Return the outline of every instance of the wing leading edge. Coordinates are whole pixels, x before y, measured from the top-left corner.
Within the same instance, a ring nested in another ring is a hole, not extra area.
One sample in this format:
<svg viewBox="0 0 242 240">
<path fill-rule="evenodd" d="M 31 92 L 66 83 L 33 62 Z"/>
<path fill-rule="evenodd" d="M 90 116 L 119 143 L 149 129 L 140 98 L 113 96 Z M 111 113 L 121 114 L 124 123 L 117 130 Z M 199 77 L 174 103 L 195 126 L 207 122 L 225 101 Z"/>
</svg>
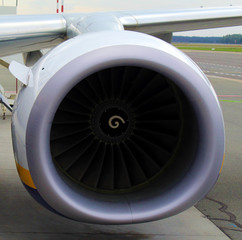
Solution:
<svg viewBox="0 0 242 240">
<path fill-rule="evenodd" d="M 161 11 L 139 12 L 127 13 L 119 18 L 122 23 L 127 30 L 137 31 L 146 33 L 151 34 L 159 34 L 184 31 L 204 29 L 223 27 L 234 26 L 242 25 L 242 7 L 233 7 L 229 8 L 221 8 L 195 9 L 185 10 Z"/>
<path fill-rule="evenodd" d="M 154 35 L 183 31 L 242 25 L 242 7 L 232 7 L 228 8 L 213 8 L 201 9 L 179 10 L 168 10 L 119 12 L 99 13 L 77 14 L 66 14 L 40 15 L 0 16 L 0 55 L 4 56 L 22 52 L 27 52 L 55 46 L 67 38 L 90 31 L 103 31 L 107 25 L 107 31 L 110 27 L 110 19 L 114 19 L 112 27 L 116 30 L 126 29 L 125 30 L 137 31 Z M 99 30 L 100 22 L 104 24 Z M 118 24 L 121 26 L 115 27 L 114 24 Z M 97 27 L 92 28 L 93 24 Z"/>
</svg>

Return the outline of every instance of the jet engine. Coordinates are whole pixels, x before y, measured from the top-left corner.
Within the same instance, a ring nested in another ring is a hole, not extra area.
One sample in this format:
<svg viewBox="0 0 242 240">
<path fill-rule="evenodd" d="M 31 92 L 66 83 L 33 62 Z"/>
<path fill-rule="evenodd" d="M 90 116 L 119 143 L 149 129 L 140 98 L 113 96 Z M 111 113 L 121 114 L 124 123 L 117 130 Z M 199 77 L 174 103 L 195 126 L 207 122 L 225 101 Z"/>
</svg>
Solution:
<svg viewBox="0 0 242 240">
<path fill-rule="evenodd" d="M 64 42 L 42 57 L 28 72 L 25 85 L 19 94 L 14 107 L 12 125 L 13 145 L 19 175 L 27 190 L 38 202 L 60 215 L 79 221 L 102 224 L 125 224 L 152 221 L 172 216 L 190 207 L 206 195 L 215 183 L 219 175 L 224 157 L 224 129 L 222 113 L 215 92 L 204 74 L 193 61 L 177 49 L 164 41 L 141 33 L 125 31 L 104 31 L 93 33 L 87 33 Z M 12 71 L 21 71 L 16 68 L 12 65 Z"/>
</svg>

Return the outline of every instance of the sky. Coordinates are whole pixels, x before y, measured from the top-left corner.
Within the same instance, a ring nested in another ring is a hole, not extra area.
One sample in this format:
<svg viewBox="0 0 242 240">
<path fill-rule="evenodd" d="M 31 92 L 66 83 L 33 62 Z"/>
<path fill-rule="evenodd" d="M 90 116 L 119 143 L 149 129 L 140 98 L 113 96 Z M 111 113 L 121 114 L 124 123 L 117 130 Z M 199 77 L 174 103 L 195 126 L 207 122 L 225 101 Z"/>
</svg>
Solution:
<svg viewBox="0 0 242 240">
<path fill-rule="evenodd" d="M 242 0 L 166 0 L 101 0 L 65 0 L 64 3 L 66 13 L 81 12 L 111 11 L 128 10 L 134 10 L 157 9 L 175 9 L 182 8 L 217 7 L 242 6 Z M 18 5 L 17 14 L 39 14 L 56 13 L 56 0 L 18 0 Z M 231 28 L 223 28 L 217 29 L 187 32 L 180 33 L 176 33 L 176 35 L 191 36 L 222 36 L 227 34 L 240 33 L 242 34 L 242 27 L 233 27 Z M 5 6 L 8 3 L 13 4 L 17 1 L 15 0 L 0 0 L 0 5 L 2 1 L 4 1 Z"/>
</svg>

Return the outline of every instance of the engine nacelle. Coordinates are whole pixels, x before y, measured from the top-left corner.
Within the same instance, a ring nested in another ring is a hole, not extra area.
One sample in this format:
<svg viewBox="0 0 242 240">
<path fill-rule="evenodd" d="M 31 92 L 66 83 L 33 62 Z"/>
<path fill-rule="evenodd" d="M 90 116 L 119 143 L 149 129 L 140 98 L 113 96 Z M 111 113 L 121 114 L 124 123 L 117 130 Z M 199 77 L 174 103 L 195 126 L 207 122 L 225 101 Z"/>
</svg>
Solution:
<svg viewBox="0 0 242 240">
<path fill-rule="evenodd" d="M 207 194 L 218 178 L 224 155 L 224 129 L 222 113 L 215 92 L 206 77 L 193 61 L 184 54 L 169 44 L 150 36 L 135 32 L 121 31 L 119 32 L 101 32 L 84 34 L 67 41 L 53 49 L 34 65 L 30 74 L 27 87 L 22 88 L 15 105 L 12 127 L 14 151 L 20 176 L 26 187 L 33 197 L 48 208 L 62 215 L 75 220 L 92 223 L 107 224 L 122 224 L 143 222 L 156 220 L 174 215 L 192 206 Z"/>
</svg>

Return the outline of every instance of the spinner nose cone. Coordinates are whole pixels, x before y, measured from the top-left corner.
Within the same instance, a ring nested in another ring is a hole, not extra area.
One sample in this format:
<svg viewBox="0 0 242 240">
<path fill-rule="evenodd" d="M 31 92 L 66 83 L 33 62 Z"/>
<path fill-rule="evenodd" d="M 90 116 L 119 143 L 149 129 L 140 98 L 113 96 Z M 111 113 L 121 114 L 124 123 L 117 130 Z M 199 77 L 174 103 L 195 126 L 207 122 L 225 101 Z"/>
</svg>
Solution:
<svg viewBox="0 0 242 240">
<path fill-rule="evenodd" d="M 134 112 L 130 109 L 128 104 L 123 104 L 119 99 L 113 100 L 111 99 L 97 104 L 91 116 L 91 127 L 95 135 L 101 140 L 107 143 L 113 144 L 121 142 L 130 137 L 132 130 L 134 126 Z"/>
</svg>

